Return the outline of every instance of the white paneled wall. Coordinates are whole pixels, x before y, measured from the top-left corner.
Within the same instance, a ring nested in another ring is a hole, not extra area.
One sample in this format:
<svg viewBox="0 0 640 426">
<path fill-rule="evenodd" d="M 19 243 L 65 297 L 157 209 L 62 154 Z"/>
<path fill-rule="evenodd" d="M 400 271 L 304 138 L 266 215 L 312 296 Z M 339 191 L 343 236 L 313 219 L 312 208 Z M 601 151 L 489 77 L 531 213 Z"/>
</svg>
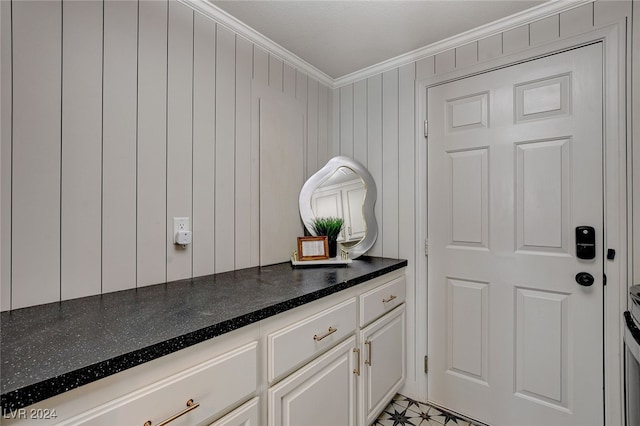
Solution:
<svg viewBox="0 0 640 426">
<path fill-rule="evenodd" d="M 417 240 L 418 225 L 415 213 L 417 172 L 415 168 L 416 124 L 415 81 L 457 70 L 489 60 L 525 50 L 534 46 L 568 37 L 616 22 L 631 15 L 631 2 L 596 1 L 547 18 L 472 42 L 338 88 L 334 90 L 334 140 L 332 144 L 333 153 L 352 156 L 367 166 L 378 186 L 378 201 L 375 208 L 379 229 L 379 238 L 368 254 L 408 259 L 410 266 L 407 271 L 408 299 L 424 306 L 421 302 L 415 300 L 416 292 L 415 272 L 416 256 L 422 256 Z M 420 361 L 411 358 L 408 363 L 408 386 L 416 386 Z M 417 339 L 409 334 L 408 341 L 410 358 L 421 352 L 414 349 Z M 410 303 L 408 307 L 408 323 L 415 323 L 417 305 Z M 409 394 L 418 395 L 419 390 L 409 389 Z"/>
<path fill-rule="evenodd" d="M 257 128 L 251 119 L 251 79 L 262 81 L 307 104 L 307 136 L 301 143 L 306 153 L 305 175 L 312 174 L 329 159 L 333 94 L 329 88 L 210 19 L 173 0 L 165 1 L 16 1 L 1 1 L 1 179 L 0 243 L 1 309 L 6 310 L 258 265 L 258 159 L 250 137 Z M 172 245 L 173 217 L 190 216 L 194 243 L 184 249 Z"/>
</svg>

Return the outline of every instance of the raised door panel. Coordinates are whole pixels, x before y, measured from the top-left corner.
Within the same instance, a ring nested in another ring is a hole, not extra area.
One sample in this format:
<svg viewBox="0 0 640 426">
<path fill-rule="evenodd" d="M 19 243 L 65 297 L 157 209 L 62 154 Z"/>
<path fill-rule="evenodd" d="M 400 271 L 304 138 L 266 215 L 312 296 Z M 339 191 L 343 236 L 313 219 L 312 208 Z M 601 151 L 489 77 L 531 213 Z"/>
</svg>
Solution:
<svg viewBox="0 0 640 426">
<path fill-rule="evenodd" d="M 405 381 L 406 374 L 405 323 L 405 304 L 361 331 L 361 352 L 363 360 L 360 393 L 361 418 L 365 420 L 365 424 L 371 424 L 388 403 Z"/>
<path fill-rule="evenodd" d="M 363 213 L 363 206 L 366 193 L 366 189 L 360 184 L 356 188 L 346 189 L 343 192 L 343 197 L 347 207 L 346 215 L 348 219 L 346 234 L 349 241 L 356 241 L 362 239 L 366 233 L 366 224 Z"/>
<path fill-rule="evenodd" d="M 259 413 L 259 397 L 256 397 L 217 421 L 211 424 L 210 426 L 260 426 Z"/>
<path fill-rule="evenodd" d="M 344 212 L 342 195 L 340 190 L 322 191 L 321 193 L 317 190 L 312 199 L 313 209 L 317 217 L 339 217 L 344 218 Z M 338 243 L 345 241 L 345 236 L 344 227 L 337 239 Z"/>
<path fill-rule="evenodd" d="M 268 391 L 268 425 L 273 426 L 325 426 L 329 425 L 352 426 L 356 424 L 356 389 L 355 358 L 354 350 L 356 343 L 354 335 L 344 342 L 298 371 Z"/>
</svg>

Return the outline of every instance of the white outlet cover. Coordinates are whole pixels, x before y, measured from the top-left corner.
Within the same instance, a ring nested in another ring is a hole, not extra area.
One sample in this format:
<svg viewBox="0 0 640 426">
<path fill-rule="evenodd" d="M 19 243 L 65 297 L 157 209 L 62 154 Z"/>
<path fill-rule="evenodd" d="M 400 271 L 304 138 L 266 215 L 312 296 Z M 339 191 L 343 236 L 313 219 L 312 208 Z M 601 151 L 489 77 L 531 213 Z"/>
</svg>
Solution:
<svg viewBox="0 0 640 426">
<path fill-rule="evenodd" d="M 174 243 L 176 243 L 176 236 L 179 231 L 190 231 L 190 224 L 189 217 L 174 217 L 173 220 L 173 229 Z"/>
</svg>

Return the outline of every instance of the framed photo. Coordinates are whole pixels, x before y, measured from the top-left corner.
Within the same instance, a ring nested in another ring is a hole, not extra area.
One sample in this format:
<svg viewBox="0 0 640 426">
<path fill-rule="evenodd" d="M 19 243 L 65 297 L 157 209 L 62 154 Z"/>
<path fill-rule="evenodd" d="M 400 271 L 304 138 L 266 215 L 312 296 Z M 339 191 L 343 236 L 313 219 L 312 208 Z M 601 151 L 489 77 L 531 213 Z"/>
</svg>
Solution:
<svg viewBox="0 0 640 426">
<path fill-rule="evenodd" d="M 297 241 L 298 249 L 298 258 L 300 261 L 311 260 L 324 260 L 329 259 L 328 242 L 327 236 L 310 236 L 308 237 L 298 237 Z"/>
</svg>

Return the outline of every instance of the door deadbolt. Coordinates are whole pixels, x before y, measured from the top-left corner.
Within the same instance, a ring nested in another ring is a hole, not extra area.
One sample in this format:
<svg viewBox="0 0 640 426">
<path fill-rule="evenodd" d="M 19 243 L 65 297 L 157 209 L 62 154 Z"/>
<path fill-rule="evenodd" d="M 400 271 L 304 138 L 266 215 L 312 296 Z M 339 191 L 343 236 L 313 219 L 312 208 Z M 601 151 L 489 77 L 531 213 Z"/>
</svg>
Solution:
<svg viewBox="0 0 640 426">
<path fill-rule="evenodd" d="M 579 272 L 575 277 L 576 282 L 581 285 L 586 287 L 591 286 L 594 282 L 594 278 L 591 274 L 584 272 Z"/>
<path fill-rule="evenodd" d="M 594 259 L 596 256 L 595 231 L 594 227 L 588 226 L 579 226 L 575 228 L 576 248 L 576 256 L 580 259 Z"/>
</svg>

